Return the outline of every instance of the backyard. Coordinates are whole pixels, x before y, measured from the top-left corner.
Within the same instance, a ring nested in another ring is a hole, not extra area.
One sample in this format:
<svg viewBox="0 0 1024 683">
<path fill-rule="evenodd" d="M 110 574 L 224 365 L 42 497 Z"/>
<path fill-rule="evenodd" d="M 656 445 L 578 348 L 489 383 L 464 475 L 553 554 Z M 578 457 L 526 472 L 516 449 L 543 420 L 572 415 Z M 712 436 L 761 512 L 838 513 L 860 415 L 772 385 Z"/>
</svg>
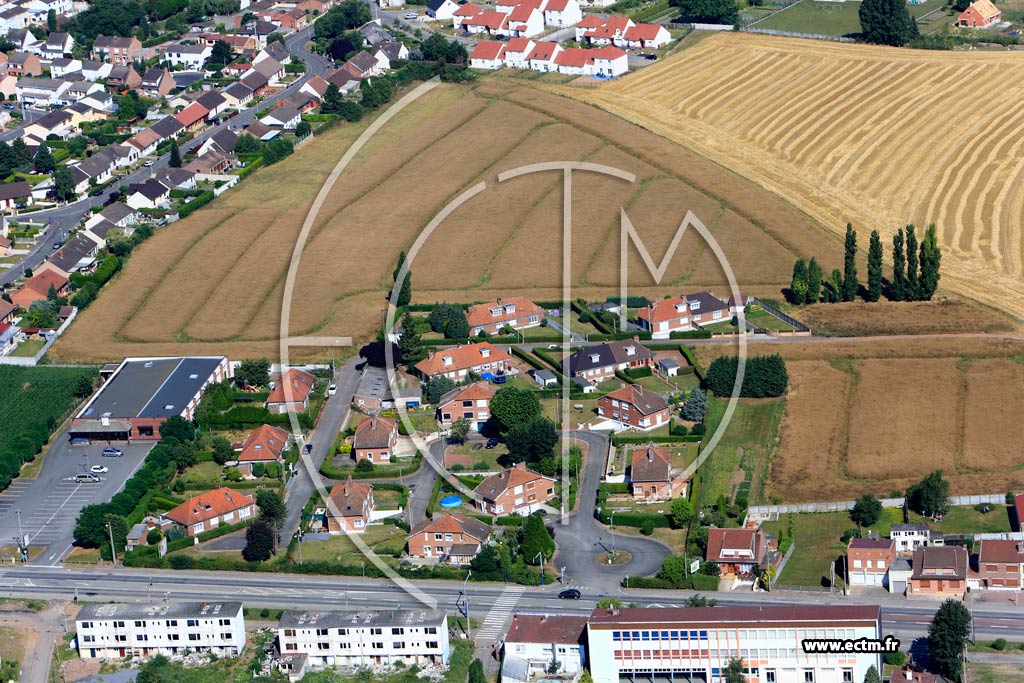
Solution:
<svg viewBox="0 0 1024 683">
<path fill-rule="evenodd" d="M 302 557 L 304 562 L 339 562 L 344 564 L 364 562 L 366 558 L 352 539 L 342 533 L 324 541 L 302 541 Z M 403 550 L 405 543 L 405 532 L 391 524 L 371 524 L 363 533 L 358 535 L 359 539 L 378 554 L 387 556 Z"/>
<path fill-rule="evenodd" d="M 741 490 L 747 490 L 750 505 L 760 502 L 763 496 L 763 486 L 769 470 L 772 452 L 775 446 L 784 401 L 777 399 L 743 399 L 738 402 L 731 421 L 716 448 L 698 472 L 701 479 L 699 507 L 714 505 L 720 496 L 730 499 Z M 709 434 L 714 434 L 729 402 L 719 399 L 712 400 L 705 420 Z"/>
<path fill-rule="evenodd" d="M 861 29 L 859 17 L 860 1 L 835 2 L 812 0 L 802 0 L 756 24 L 757 28 L 837 36 L 859 33 Z M 944 4 L 942 0 L 928 0 L 921 4 L 907 4 L 911 17 L 917 19 L 931 12 L 942 8 Z"/>
</svg>

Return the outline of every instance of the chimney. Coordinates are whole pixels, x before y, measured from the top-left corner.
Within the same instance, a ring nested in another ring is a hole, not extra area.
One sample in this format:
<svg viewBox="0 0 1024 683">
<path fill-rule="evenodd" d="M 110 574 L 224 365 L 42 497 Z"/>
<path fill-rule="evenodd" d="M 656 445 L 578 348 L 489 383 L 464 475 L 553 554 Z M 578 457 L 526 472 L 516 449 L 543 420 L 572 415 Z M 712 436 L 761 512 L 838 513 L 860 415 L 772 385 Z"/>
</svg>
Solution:
<svg viewBox="0 0 1024 683">
<path fill-rule="evenodd" d="M 908 668 L 904 670 L 905 679 L 909 681 L 913 681 L 913 674 L 912 670 Z"/>
</svg>

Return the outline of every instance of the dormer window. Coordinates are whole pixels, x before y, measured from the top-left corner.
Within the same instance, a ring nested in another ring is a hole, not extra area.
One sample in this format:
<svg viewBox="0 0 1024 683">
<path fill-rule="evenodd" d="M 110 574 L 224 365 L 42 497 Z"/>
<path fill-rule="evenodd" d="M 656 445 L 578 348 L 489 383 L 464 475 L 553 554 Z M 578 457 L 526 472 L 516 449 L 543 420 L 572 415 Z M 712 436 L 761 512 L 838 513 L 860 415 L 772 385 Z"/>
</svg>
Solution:
<svg viewBox="0 0 1024 683">
<path fill-rule="evenodd" d="M 636 347 L 631 345 L 626 347 L 625 346 L 625 351 L 627 355 L 627 356 L 631 356 L 636 355 Z"/>
<path fill-rule="evenodd" d="M 699 301 L 693 301 L 689 303 L 690 310 L 699 310 L 700 306 Z"/>
<path fill-rule="evenodd" d="M 676 304 L 675 303 L 674 308 L 676 312 L 682 312 L 686 310 L 686 306 L 683 304 Z"/>
<path fill-rule="evenodd" d="M 444 366 L 451 366 L 453 363 L 453 357 L 449 356 L 443 356 L 442 358 L 442 362 Z"/>
<path fill-rule="evenodd" d="M 600 354 L 590 354 L 590 358 L 591 362 L 595 363 L 599 362 L 600 358 Z"/>
<path fill-rule="evenodd" d="M 515 306 L 512 304 L 508 304 L 504 306 L 504 310 L 506 314 L 514 314 L 515 312 Z"/>
<path fill-rule="evenodd" d="M 480 351 L 481 357 L 486 358 L 488 358 L 490 354 L 490 349 L 486 348 L 482 348 Z"/>
<path fill-rule="evenodd" d="M 490 308 L 489 311 L 492 317 L 496 317 L 500 316 L 502 312 L 502 308 L 500 307 L 493 307 L 495 308 Z"/>
</svg>

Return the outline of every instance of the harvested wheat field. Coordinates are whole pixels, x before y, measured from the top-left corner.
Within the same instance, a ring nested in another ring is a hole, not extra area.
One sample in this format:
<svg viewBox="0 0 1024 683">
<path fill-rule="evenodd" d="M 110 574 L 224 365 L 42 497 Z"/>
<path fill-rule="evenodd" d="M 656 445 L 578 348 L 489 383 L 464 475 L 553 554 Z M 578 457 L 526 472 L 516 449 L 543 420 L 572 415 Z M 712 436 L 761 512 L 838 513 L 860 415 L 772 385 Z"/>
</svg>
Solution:
<svg viewBox="0 0 1024 683">
<path fill-rule="evenodd" d="M 564 94 L 597 105 L 702 153 L 793 202 L 838 234 L 850 220 L 860 232 L 862 249 L 870 229 L 879 229 L 885 238 L 904 223 L 937 224 L 944 249 L 941 286 L 1024 318 L 1024 110 L 1019 104 L 1024 90 L 1024 54 L 1002 52 L 940 52 L 840 44 L 737 33 L 720 33 L 706 38 L 670 58 L 600 88 L 556 87 Z M 816 255 L 829 268 L 840 265 L 839 254 L 823 253 L 810 244 L 800 246 L 804 256 Z"/>
<path fill-rule="evenodd" d="M 990 472 L 1004 471 L 1024 466 L 1024 458 L 1021 454 L 1021 445 L 1024 441 L 1024 368 L 1018 363 L 1006 360 L 977 360 L 967 364 L 965 369 L 966 393 L 964 407 L 963 466 L 972 470 Z"/>
<path fill-rule="evenodd" d="M 542 300 L 561 296 L 562 175 L 544 171 L 498 183 L 499 172 L 544 161 L 587 161 L 610 165 L 636 174 L 635 182 L 578 170 L 573 176 L 573 275 L 579 296 L 604 296 L 617 290 L 619 267 L 619 209 L 626 206 L 651 255 L 659 262 L 687 210 L 693 210 L 720 241 L 745 292 L 775 296 L 788 279 L 797 252 L 839 252 L 840 243 L 829 231 L 779 197 L 696 154 L 599 109 L 535 89 L 485 82 L 472 86 L 440 85 L 405 108 L 376 134 L 342 173 L 319 213 L 302 254 L 291 315 L 290 335 L 352 336 L 357 342 L 371 338 L 378 329 L 393 266 L 401 250 L 409 250 L 422 229 L 452 199 L 481 180 L 488 188 L 446 218 L 411 261 L 413 302 L 482 301 L 514 293 Z M 124 269 L 58 342 L 50 354 L 60 360 L 109 361 L 125 356 L 224 353 L 234 359 L 256 356 L 277 357 L 284 281 L 298 232 L 321 183 L 366 124 L 339 126 L 275 166 L 263 169 L 206 208 L 162 230 L 132 255 Z M 628 259 L 633 292 L 659 296 L 678 288 L 712 288 L 724 294 L 725 277 L 694 230 L 687 233 L 658 288 L 634 250 Z M 306 349 L 291 355 L 323 355 L 326 350 Z"/>
</svg>

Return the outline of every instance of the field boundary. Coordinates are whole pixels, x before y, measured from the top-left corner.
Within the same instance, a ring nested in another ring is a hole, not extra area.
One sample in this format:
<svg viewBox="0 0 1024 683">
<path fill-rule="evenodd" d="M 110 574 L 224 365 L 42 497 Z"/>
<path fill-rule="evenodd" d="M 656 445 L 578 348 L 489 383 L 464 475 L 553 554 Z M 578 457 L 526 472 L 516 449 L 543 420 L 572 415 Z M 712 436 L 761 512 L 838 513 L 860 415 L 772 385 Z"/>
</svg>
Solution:
<svg viewBox="0 0 1024 683">
<path fill-rule="evenodd" d="M 849 500 L 847 501 L 832 501 L 808 503 L 765 505 L 753 505 L 748 507 L 747 517 L 748 521 L 752 515 L 766 517 L 773 515 L 850 511 L 857 501 Z M 972 506 L 980 504 L 990 504 L 1005 506 L 1006 493 L 994 493 L 954 496 L 950 497 L 948 504 L 952 506 Z M 880 498 L 881 505 L 886 508 L 904 508 L 906 500 L 904 496 L 897 498 Z M 1024 532 L 1010 532 L 1023 534 Z"/>
</svg>

